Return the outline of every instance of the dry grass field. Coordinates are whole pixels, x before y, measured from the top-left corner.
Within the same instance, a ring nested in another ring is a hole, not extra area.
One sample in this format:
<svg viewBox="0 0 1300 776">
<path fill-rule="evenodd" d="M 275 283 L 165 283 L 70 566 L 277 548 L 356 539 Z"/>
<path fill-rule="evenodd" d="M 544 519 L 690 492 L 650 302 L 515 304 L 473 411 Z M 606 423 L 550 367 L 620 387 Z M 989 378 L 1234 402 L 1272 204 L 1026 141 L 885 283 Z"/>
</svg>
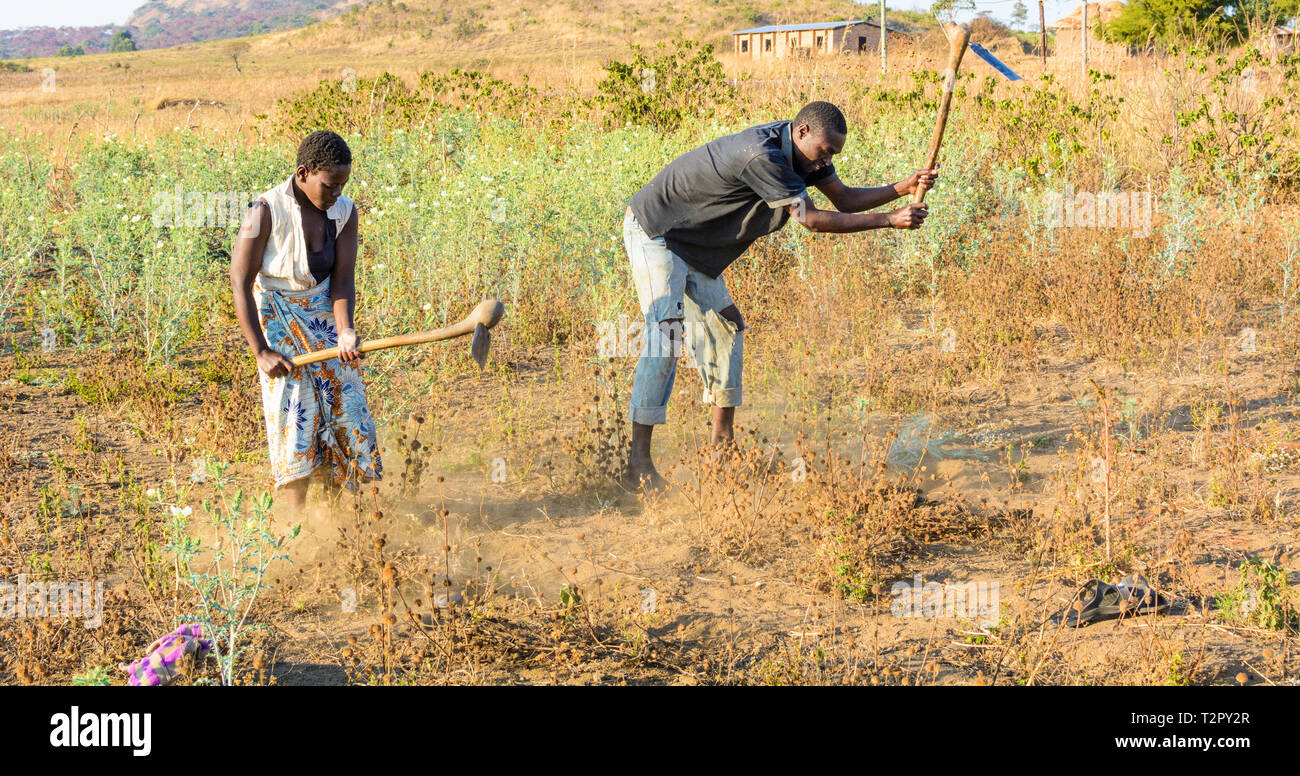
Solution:
<svg viewBox="0 0 1300 776">
<path fill-rule="evenodd" d="M 104 582 L 102 626 L 85 629 L 75 617 L 0 618 L 0 682 L 30 684 L 125 683 L 119 668 L 179 623 L 200 622 L 219 638 L 219 654 L 188 667 L 183 684 L 1294 684 L 1300 498 L 1300 337 L 1297 333 L 1297 59 L 1267 60 L 1245 49 L 1101 62 L 1090 79 L 1073 62 L 1041 61 L 1011 41 L 984 41 L 1025 79 L 1008 83 L 968 56 L 923 230 L 816 236 L 793 224 L 761 241 L 727 273 L 750 330 L 737 450 L 725 457 L 710 450 L 698 376 L 684 365 L 655 452 L 673 488 L 647 497 L 618 486 L 629 432 L 626 418 L 638 314 L 619 226 L 627 199 L 674 156 L 728 131 L 789 116 L 811 98 L 835 101 L 850 119 L 849 145 L 835 163 L 844 181 L 874 186 L 903 179 L 924 161 L 947 47 L 937 30 L 893 42 L 888 74 L 873 55 L 756 64 L 732 58 L 725 31 L 753 25 L 745 3 L 600 3 L 526 2 L 461 6 L 413 0 L 374 4 L 304 30 L 135 53 L 33 61 L 0 79 L 0 583 Z M 367 387 L 384 451 L 385 478 L 317 507 L 296 527 L 270 493 L 256 368 L 235 323 L 227 276 L 236 221 L 154 223 L 171 193 L 255 194 L 286 178 L 305 127 L 340 131 L 356 155 L 348 191 L 361 211 L 357 322 L 363 338 L 423 330 L 457 321 L 486 294 L 508 305 L 481 374 L 462 340 L 368 356 Z M 1055 621 L 1091 579 L 1113 583 L 1139 573 L 1172 601 L 1168 611 L 1075 627 Z M 848 14 L 845 2 L 777 6 L 775 22 Z M 969 583 L 996 596 L 997 607 L 942 606 Z M 675 30 L 718 51 L 669 42 Z M 914 593 L 926 616 L 901 616 Z"/>
</svg>

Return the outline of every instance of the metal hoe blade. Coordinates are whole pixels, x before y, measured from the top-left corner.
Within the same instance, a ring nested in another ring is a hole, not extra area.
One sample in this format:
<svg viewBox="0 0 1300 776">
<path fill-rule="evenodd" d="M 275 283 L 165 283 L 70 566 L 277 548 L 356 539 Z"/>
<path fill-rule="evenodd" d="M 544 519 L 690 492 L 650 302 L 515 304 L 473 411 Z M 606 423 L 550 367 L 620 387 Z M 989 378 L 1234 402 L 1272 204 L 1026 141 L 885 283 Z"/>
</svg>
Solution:
<svg viewBox="0 0 1300 776">
<path fill-rule="evenodd" d="M 969 46 L 970 50 L 1009 80 L 1021 80 L 1021 77 L 1013 71 L 989 51 L 977 43 L 971 43 Z"/>
<path fill-rule="evenodd" d="M 481 369 L 485 368 L 491 337 L 490 330 L 481 323 L 476 325 L 471 342 L 471 356 Z"/>
</svg>

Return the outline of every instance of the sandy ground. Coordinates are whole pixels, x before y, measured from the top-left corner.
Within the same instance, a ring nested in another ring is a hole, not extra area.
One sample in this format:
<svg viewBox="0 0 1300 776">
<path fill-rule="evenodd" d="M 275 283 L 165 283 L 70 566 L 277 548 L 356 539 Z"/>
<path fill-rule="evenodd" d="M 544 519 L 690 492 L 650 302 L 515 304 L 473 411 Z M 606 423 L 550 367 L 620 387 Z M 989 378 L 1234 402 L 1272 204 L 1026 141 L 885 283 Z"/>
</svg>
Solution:
<svg viewBox="0 0 1300 776">
<path fill-rule="evenodd" d="M 583 492 L 558 487 L 544 469 L 564 457 L 540 432 L 512 447 L 503 444 L 504 482 L 491 479 L 496 451 L 482 447 L 480 435 L 507 399 L 557 417 L 582 399 L 562 397 L 548 372 L 520 362 L 508 389 L 492 377 L 464 378 L 456 397 L 427 403 L 441 443 L 413 497 L 391 495 L 403 463 L 388 452 L 384 504 L 389 550 L 410 569 L 450 576 L 456 591 L 491 591 L 489 609 L 521 629 L 522 618 L 554 610 L 562 585 L 578 585 L 598 616 L 628 627 L 594 638 L 599 646 L 642 632 L 672 658 L 629 665 L 625 648 L 597 651 L 560 673 L 540 659 L 480 665 L 471 657 L 453 681 L 605 683 L 627 681 L 686 683 L 771 679 L 774 665 L 790 666 L 809 682 L 809 653 L 832 654 L 842 680 L 971 683 L 1016 663 L 997 637 L 960 618 L 902 618 L 890 614 L 888 595 L 864 607 L 815 590 L 802 572 L 814 549 L 795 542 L 745 563 L 708 550 L 701 539 L 700 520 L 679 489 L 644 501 L 627 492 Z M 1158 471 L 1164 507 L 1121 503 L 1115 510 L 1116 542 L 1144 548 L 1134 563 L 1154 579 L 1162 578 L 1176 553 L 1191 560 L 1176 569 L 1175 607 L 1167 614 L 1073 630 L 1042 626 L 1034 642 L 1063 661 L 1054 681 L 1081 681 L 1176 647 L 1199 664 L 1198 682 L 1229 683 L 1242 671 L 1254 682 L 1285 682 L 1286 647 L 1276 633 L 1222 625 L 1211 611 L 1215 593 L 1233 586 L 1241 560 L 1255 554 L 1283 565 L 1294 583 L 1299 569 L 1292 526 L 1300 480 L 1289 458 L 1278 459 L 1275 493 L 1281 519 L 1258 522 L 1229 509 L 1205 506 L 1208 476 L 1191 407 L 1208 390 L 1230 390 L 1241 403 L 1247 447 L 1263 450 L 1266 435 L 1290 437 L 1295 415 L 1280 373 L 1262 354 L 1240 353 L 1207 385 L 1192 372 L 1166 377 L 1123 373 L 1119 366 L 1074 359 L 1044 360 L 1031 377 L 996 394 L 978 386 L 942 417 L 930 415 L 926 471 L 912 478 L 932 499 L 961 499 L 991 513 L 1030 509 L 1035 520 L 1051 519 L 1064 493 L 1053 476 L 1070 457 L 1094 379 L 1118 386 L 1143 410 L 1133 417 L 1148 442 L 1126 449 L 1132 471 Z M 349 636 L 363 636 L 376 619 L 375 589 L 343 571 L 338 529 L 354 520 L 348 508 L 315 509 L 291 549 L 293 568 L 277 566 L 266 615 L 276 631 L 275 673 L 278 683 L 341 683 L 347 679 L 338 650 Z M 144 481 L 173 476 L 168 463 L 114 408 L 92 407 L 51 378 L 25 385 L 11 377 L 0 383 L 0 427 L 9 430 L 10 461 L 38 481 L 48 475 L 50 453 L 66 449 L 83 414 L 101 460 L 120 453 Z M 998 582 L 1001 611 L 1031 625 L 1066 607 L 1088 569 L 1036 568 L 1007 531 L 982 541 L 935 541 L 919 548 L 898 579 L 945 583 Z M 705 429 L 693 374 L 684 373 L 657 453 L 664 467 L 685 478 L 682 461 Z M 779 426 L 788 399 L 775 391 L 755 396 L 740 416 L 788 450 L 793 434 Z M 912 450 L 927 443 L 915 417 L 876 413 L 848 442 L 883 442 L 887 433 L 917 433 Z M 237 479 L 256 488 L 258 466 L 237 464 Z M 1004 457 L 1009 444 L 1019 465 L 1014 476 Z M 389 446 L 399 429 L 391 426 L 380 433 Z M 22 515 L 24 504 L 10 501 L 9 515 Z M 1142 681 L 1120 670 L 1117 681 Z"/>
</svg>

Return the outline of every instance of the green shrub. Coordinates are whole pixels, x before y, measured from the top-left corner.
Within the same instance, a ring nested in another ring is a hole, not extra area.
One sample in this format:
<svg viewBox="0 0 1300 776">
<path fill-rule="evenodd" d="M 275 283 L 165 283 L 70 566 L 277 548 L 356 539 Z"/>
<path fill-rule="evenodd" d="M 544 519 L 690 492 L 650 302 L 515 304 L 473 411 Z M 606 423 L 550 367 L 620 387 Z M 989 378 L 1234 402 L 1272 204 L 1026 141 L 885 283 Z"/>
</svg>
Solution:
<svg viewBox="0 0 1300 776">
<path fill-rule="evenodd" d="M 656 46 L 657 55 L 652 55 L 635 45 L 631 61 L 611 61 L 605 65 L 605 76 L 597 85 L 598 94 L 592 103 L 605 110 L 607 123 L 617 125 L 629 123 L 669 131 L 675 130 L 686 117 L 711 118 L 718 106 L 732 104 L 735 92 L 728 82 L 720 62 L 713 56 L 713 45 L 686 40 L 677 42 L 671 50 L 663 43 Z"/>
<path fill-rule="evenodd" d="M 402 129 L 420 129 L 438 121 L 445 113 L 466 108 L 483 115 L 508 115 L 523 118 L 532 105 L 537 93 L 526 83 L 515 85 L 482 72 L 456 68 L 444 73 L 424 72 L 413 89 L 400 78 L 387 72 L 373 78 L 344 77 L 340 80 L 321 81 L 317 87 L 295 96 L 276 101 L 274 132 L 296 139 L 322 127 L 345 134 L 363 132 L 372 133 Z"/>
<path fill-rule="evenodd" d="M 1268 630 L 1293 632 L 1300 623 L 1300 615 L 1296 608 L 1285 570 L 1253 555 L 1241 565 L 1238 587 L 1218 597 L 1217 602 L 1220 616 L 1229 623 L 1251 625 Z"/>
</svg>

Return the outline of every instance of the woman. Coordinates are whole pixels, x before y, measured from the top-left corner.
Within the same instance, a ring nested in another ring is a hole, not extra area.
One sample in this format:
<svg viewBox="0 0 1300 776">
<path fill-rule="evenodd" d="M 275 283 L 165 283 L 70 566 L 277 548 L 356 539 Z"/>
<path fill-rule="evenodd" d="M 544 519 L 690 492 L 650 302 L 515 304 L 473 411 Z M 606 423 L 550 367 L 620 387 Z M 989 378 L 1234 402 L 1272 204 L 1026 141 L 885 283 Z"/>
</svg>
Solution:
<svg viewBox="0 0 1300 776">
<path fill-rule="evenodd" d="M 296 172 L 253 202 L 232 250 L 231 279 L 236 317 L 258 365 L 274 486 L 287 492 L 292 509 L 303 509 L 310 477 L 318 471 L 329 488 L 354 478 L 358 481 L 380 479 L 382 466 L 358 362 L 360 340 L 352 325 L 355 302 L 354 272 L 358 246 L 358 216 L 351 200 L 341 194 L 351 171 L 351 152 L 343 138 L 331 131 L 316 131 L 303 140 L 298 150 Z M 340 358 L 295 368 L 290 357 L 338 345 Z"/>
</svg>

